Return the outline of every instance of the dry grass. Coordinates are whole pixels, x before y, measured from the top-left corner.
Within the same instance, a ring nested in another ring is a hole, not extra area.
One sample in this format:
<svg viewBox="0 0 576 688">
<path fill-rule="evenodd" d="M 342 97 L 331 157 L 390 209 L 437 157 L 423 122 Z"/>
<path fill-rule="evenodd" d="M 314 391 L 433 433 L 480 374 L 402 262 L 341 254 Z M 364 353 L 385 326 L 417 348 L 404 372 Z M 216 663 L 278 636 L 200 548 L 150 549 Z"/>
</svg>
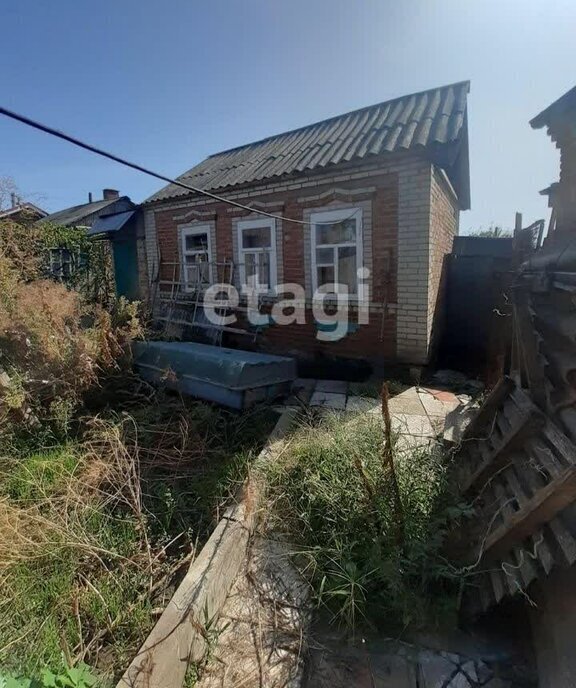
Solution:
<svg viewBox="0 0 576 688">
<path fill-rule="evenodd" d="M 143 334 L 137 316 L 137 306 L 119 298 L 108 312 L 98 305 L 88 301 L 80 293 L 52 280 L 42 278 L 48 247 L 65 239 L 66 228 L 23 227 L 15 223 L 0 221 L 0 427 L 3 439 L 15 433 L 37 434 L 40 428 L 44 434 L 51 430 L 57 434 L 65 431 L 73 414 L 81 407 L 85 394 L 99 385 L 111 372 L 120 370 L 127 359 L 130 339 Z"/>
<path fill-rule="evenodd" d="M 0 666 L 34 676 L 43 665 L 58 671 L 64 658 L 67 665 L 85 661 L 109 678 L 119 676 L 179 581 L 180 574 L 210 532 L 218 510 L 246 474 L 247 465 L 270 430 L 274 417 L 260 413 L 237 416 L 199 403 L 164 400 L 133 409 L 133 413 L 85 419 L 82 440 L 34 454 L 0 460 Z"/>
</svg>

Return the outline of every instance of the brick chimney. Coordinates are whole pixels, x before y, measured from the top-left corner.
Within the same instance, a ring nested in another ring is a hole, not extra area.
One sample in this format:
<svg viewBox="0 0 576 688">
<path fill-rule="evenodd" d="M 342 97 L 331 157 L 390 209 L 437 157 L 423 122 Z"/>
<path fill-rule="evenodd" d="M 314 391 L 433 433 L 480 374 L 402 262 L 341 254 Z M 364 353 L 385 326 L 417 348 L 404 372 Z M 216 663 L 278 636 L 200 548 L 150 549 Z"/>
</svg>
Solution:
<svg viewBox="0 0 576 688">
<path fill-rule="evenodd" d="M 119 198 L 119 191 L 114 189 L 105 188 L 104 190 L 103 188 L 103 200 L 114 200 Z"/>
</svg>

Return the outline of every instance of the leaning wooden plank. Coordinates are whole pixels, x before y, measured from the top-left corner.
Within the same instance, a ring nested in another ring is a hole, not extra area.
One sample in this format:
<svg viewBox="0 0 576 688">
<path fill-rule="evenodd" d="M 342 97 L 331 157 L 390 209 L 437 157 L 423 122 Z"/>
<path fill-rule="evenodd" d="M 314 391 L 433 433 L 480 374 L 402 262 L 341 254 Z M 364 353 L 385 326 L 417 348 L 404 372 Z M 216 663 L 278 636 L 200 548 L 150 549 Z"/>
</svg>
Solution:
<svg viewBox="0 0 576 688">
<path fill-rule="evenodd" d="M 498 475 L 494 482 L 494 491 L 498 500 L 497 504 L 497 508 L 503 516 L 505 525 L 516 513 L 514 506 L 516 499 L 514 495 L 510 494 L 503 483 L 502 475 Z"/>
<path fill-rule="evenodd" d="M 550 442 L 565 463 L 569 465 L 576 465 L 576 446 L 554 423 L 548 420 L 544 426 L 543 432 L 548 441 Z"/>
<path fill-rule="evenodd" d="M 521 580 L 519 568 L 511 554 L 510 552 L 501 559 L 501 567 L 504 574 L 504 579 L 508 592 L 512 596 L 523 589 L 523 585 Z"/>
<path fill-rule="evenodd" d="M 486 481 L 510 461 L 510 452 L 522 444 L 529 436 L 538 431 L 544 421 L 544 416 L 533 406 L 528 413 L 522 415 L 522 419 L 512 431 L 493 450 L 488 452 L 484 451 L 484 461 L 472 474 L 468 482 L 464 487 L 465 492 L 473 489 L 477 491 L 482 488 Z"/>
<path fill-rule="evenodd" d="M 510 422 L 503 413 L 496 413 L 496 426 L 499 430 L 502 436 L 506 436 L 510 432 L 512 428 L 512 424 Z"/>
<path fill-rule="evenodd" d="M 515 386 L 514 382 L 510 377 L 506 376 L 500 379 L 500 380 L 487 397 L 482 406 L 465 431 L 463 437 L 463 441 L 478 437 L 483 437 L 482 431 L 487 423 L 491 423 L 494 418 L 495 414 L 503 401 Z"/>
<path fill-rule="evenodd" d="M 531 582 L 537 578 L 538 574 L 532 558 L 532 553 L 527 552 L 524 548 L 514 547 L 513 552 L 517 564 L 519 569 L 523 584 L 524 589 L 527 589 Z"/>
<path fill-rule="evenodd" d="M 542 440 L 537 437 L 533 437 L 527 445 L 526 449 L 530 456 L 534 457 L 538 464 L 543 468 L 550 479 L 554 479 L 564 472 L 565 466 L 558 460 L 550 449 Z"/>
<path fill-rule="evenodd" d="M 512 428 L 519 422 L 526 407 L 525 400 L 525 394 L 518 388 L 516 388 L 503 403 L 501 411 L 502 414 L 509 423 Z"/>
<path fill-rule="evenodd" d="M 498 603 L 507 593 L 506 587 L 504 583 L 504 572 L 499 568 L 490 570 L 489 575 L 496 602 Z"/>
<path fill-rule="evenodd" d="M 553 539 L 560 549 L 568 564 L 571 565 L 576 561 L 576 541 L 566 527 L 560 518 L 556 517 L 550 521 L 548 525 L 553 536 Z"/>
<path fill-rule="evenodd" d="M 526 492 L 522 486 L 518 477 L 514 466 L 511 466 L 503 475 L 504 479 L 508 486 L 510 493 L 513 494 L 521 509 L 526 506 L 530 499 Z"/>
<path fill-rule="evenodd" d="M 519 337 L 520 349 L 520 354 L 528 380 L 528 384 L 532 398 L 541 409 L 546 408 L 545 378 L 543 360 L 538 347 L 538 336 L 534 326 L 529 306 L 529 296 L 527 292 L 519 289 L 515 293 L 514 311 L 516 316 L 515 321 Z"/>
<path fill-rule="evenodd" d="M 530 539 L 530 544 L 533 552 L 537 558 L 545 573 L 548 574 L 554 566 L 554 558 L 550 547 L 546 539 L 544 529 L 541 529 L 534 534 Z"/>
<path fill-rule="evenodd" d="M 487 537 L 485 544 L 485 551 L 490 559 L 499 557 L 513 546 L 532 535 L 538 528 L 554 519 L 556 515 L 576 500 L 576 469 L 569 469 L 556 479 L 544 487 L 520 510 L 507 517 L 506 522 Z"/>
</svg>

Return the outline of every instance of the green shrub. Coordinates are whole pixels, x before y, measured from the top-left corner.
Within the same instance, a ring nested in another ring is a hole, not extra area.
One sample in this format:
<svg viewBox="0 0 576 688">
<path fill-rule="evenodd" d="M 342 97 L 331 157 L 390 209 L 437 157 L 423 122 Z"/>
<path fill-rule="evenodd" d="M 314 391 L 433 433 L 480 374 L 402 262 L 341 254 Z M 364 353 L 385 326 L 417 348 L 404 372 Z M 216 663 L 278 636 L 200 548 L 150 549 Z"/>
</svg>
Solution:
<svg viewBox="0 0 576 688">
<path fill-rule="evenodd" d="M 31 679 L 11 674 L 4 675 L 0 672 L 0 688 L 91 688 L 97 684 L 97 679 L 91 672 L 89 667 L 82 663 L 72 667 L 64 667 L 61 672 L 56 674 L 48 669 L 43 669 L 40 673 L 40 677 Z"/>
</svg>

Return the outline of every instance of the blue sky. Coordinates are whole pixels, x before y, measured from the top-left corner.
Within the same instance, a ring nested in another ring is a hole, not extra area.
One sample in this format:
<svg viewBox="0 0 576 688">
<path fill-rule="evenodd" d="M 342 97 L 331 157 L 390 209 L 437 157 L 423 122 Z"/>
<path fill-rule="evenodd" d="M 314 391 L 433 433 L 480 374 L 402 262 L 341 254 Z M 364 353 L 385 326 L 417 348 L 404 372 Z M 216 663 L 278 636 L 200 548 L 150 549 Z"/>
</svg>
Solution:
<svg viewBox="0 0 576 688">
<path fill-rule="evenodd" d="M 472 210 L 461 215 L 462 233 L 495 223 L 511 227 L 516 209 L 523 212 L 527 223 L 550 213 L 538 191 L 558 177 L 558 154 L 543 131 L 531 131 L 528 120 L 574 85 L 576 57 L 576 2 L 570 0 L 147 0 L 1 0 L 1 104 L 174 177 L 203 159 L 208 154 L 403 94 L 465 79 L 472 81 L 469 105 L 471 152 Z M 86 201 L 89 190 L 98 198 L 103 187 L 117 188 L 139 202 L 162 185 L 158 182 L 11 121 L 0 118 L 0 176 L 11 175 L 25 194 L 51 211 Z"/>
</svg>

